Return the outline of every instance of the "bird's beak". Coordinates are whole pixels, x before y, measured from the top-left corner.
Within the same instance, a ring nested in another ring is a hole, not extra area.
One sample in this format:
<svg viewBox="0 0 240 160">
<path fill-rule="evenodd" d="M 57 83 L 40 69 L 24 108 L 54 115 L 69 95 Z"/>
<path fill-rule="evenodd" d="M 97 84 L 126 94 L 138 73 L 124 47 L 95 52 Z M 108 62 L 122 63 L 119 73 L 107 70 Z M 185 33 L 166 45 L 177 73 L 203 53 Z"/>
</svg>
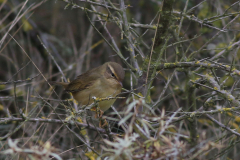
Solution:
<svg viewBox="0 0 240 160">
<path fill-rule="evenodd" d="M 119 83 L 123 88 L 122 82 L 119 81 Z"/>
</svg>

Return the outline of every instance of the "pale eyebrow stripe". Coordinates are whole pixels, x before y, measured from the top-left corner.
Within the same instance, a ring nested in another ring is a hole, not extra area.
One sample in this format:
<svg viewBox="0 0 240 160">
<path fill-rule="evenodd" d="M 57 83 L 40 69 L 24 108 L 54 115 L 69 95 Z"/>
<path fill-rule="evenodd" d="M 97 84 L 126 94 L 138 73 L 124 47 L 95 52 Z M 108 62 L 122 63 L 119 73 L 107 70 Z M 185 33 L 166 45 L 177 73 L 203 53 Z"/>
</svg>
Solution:
<svg viewBox="0 0 240 160">
<path fill-rule="evenodd" d="M 119 81 L 119 78 L 115 71 L 114 70 L 109 64 L 108 66 L 112 73 L 114 73 L 114 74 Z"/>
</svg>

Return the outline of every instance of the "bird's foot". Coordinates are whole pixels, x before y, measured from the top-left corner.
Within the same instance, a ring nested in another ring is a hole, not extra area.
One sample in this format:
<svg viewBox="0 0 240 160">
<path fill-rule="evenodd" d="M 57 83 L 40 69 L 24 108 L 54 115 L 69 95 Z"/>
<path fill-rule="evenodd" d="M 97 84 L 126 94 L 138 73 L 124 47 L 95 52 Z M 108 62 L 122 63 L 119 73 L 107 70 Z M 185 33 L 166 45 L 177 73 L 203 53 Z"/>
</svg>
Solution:
<svg viewBox="0 0 240 160">
<path fill-rule="evenodd" d="M 95 118 L 101 118 L 104 112 L 100 109 L 98 108 L 94 108 L 95 113 L 96 111 Z"/>
<path fill-rule="evenodd" d="M 104 112 L 100 109 L 99 108 L 98 117 L 101 118 Z"/>
<path fill-rule="evenodd" d="M 106 119 L 104 117 L 103 119 L 103 114 L 104 112 L 100 109 L 99 108 L 99 107 L 94 108 L 96 107 L 92 108 L 93 109 L 91 110 L 96 112 L 95 117 L 97 119 L 99 119 L 99 127 L 102 128 L 109 125 L 108 124 L 108 123 Z"/>
<path fill-rule="evenodd" d="M 105 118 L 101 118 L 99 122 L 99 126 L 100 128 L 104 128 L 104 127 L 108 126 L 108 123 L 106 119 Z"/>
</svg>

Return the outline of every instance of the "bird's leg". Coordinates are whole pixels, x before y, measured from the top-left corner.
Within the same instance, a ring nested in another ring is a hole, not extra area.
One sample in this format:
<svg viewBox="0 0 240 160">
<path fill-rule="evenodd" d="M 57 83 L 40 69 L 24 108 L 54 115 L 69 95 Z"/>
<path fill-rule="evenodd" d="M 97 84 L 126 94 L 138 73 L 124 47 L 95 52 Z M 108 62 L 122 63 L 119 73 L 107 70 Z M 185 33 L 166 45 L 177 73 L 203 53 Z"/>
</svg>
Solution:
<svg viewBox="0 0 240 160">
<path fill-rule="evenodd" d="M 99 108 L 98 106 L 97 108 L 98 112 L 97 110 L 98 114 L 98 117 L 101 118 L 102 118 L 102 116 L 104 112 L 100 109 Z"/>
<path fill-rule="evenodd" d="M 108 126 L 108 123 L 106 119 L 104 118 L 100 118 L 99 125 L 100 128 L 103 128 Z"/>
<path fill-rule="evenodd" d="M 96 113 L 95 118 L 99 118 L 99 127 L 103 128 L 103 127 L 107 126 L 108 123 L 107 123 L 106 119 L 102 117 L 104 112 L 98 107 L 96 107 Z"/>
<path fill-rule="evenodd" d="M 99 127 L 101 127 L 101 128 L 107 125 L 107 123 L 106 119 L 102 117 L 103 113 L 104 113 L 100 108 L 98 102 L 97 103 L 96 98 L 94 98 L 94 103 L 98 104 L 96 105 L 98 106 L 94 107 L 96 112 L 95 117 L 95 118 L 99 118 Z M 101 99 L 100 100 L 101 102 Z"/>
<path fill-rule="evenodd" d="M 95 107 L 91 109 L 91 110 L 96 112 L 95 116 L 96 120 L 97 118 L 101 118 L 104 112 L 100 109 L 98 108 L 100 107 Z"/>
</svg>

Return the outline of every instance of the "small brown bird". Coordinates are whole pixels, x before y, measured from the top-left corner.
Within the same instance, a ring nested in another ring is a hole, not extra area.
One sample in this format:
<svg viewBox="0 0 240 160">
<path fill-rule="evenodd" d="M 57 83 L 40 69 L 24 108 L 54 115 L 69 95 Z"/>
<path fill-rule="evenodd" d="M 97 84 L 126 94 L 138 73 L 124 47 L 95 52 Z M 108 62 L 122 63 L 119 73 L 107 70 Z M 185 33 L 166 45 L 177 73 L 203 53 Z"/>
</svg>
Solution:
<svg viewBox="0 0 240 160">
<path fill-rule="evenodd" d="M 125 73 L 122 66 L 117 63 L 113 62 L 107 62 L 102 65 L 98 67 L 92 69 L 78 76 L 76 79 L 69 83 L 61 82 L 53 82 L 53 84 L 62 85 L 65 89 L 65 91 L 70 92 L 71 92 L 75 100 L 79 102 L 82 105 L 88 105 L 92 103 L 93 103 L 93 101 L 92 97 L 102 98 L 115 97 L 121 92 L 122 84 L 123 78 L 124 80 Z M 110 99 L 112 100 L 107 100 L 99 102 L 99 107 L 103 112 L 109 109 L 111 106 L 115 101 L 115 99 Z"/>
</svg>

